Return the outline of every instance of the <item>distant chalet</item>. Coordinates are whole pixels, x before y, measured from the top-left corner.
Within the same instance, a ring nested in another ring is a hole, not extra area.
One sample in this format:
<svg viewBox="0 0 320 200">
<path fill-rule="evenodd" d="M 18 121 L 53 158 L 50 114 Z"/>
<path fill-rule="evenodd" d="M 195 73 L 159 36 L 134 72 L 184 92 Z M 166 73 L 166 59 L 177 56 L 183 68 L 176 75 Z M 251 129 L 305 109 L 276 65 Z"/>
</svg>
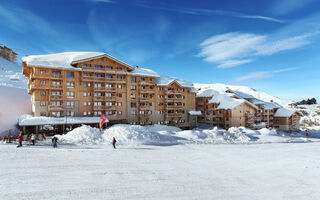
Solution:
<svg viewBox="0 0 320 200">
<path fill-rule="evenodd" d="M 0 57 L 4 57 L 3 58 L 12 62 L 15 63 L 17 62 L 17 53 L 16 53 L 11 49 L 6 46 L 1 46 L 0 44 Z"/>
</svg>

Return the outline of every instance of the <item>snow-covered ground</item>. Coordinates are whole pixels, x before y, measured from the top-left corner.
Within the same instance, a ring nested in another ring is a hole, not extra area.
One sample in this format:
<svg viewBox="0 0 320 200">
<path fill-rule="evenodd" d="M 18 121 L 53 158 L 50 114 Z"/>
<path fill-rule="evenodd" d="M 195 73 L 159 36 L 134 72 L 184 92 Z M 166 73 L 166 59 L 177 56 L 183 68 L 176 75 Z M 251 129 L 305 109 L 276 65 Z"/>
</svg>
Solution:
<svg viewBox="0 0 320 200">
<path fill-rule="evenodd" d="M 320 186 L 320 161 L 318 157 L 320 149 L 320 142 L 296 143 L 242 144 L 196 145 L 153 146 L 147 145 L 133 146 L 121 145 L 115 151 L 110 145 L 98 146 L 81 146 L 63 145 L 56 149 L 46 145 L 15 147 L 15 144 L 0 144 L 0 196 L 2 200 L 21 199 L 156 199 L 270 199 L 276 200 L 289 199 L 319 199 L 320 195 L 318 191 Z"/>
</svg>

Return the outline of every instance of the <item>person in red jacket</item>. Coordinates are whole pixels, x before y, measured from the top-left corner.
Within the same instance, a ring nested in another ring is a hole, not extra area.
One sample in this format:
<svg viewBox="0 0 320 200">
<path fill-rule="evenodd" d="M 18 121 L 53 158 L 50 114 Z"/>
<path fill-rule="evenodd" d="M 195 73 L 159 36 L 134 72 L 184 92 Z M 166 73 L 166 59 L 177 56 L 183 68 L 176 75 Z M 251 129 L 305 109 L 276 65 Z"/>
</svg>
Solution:
<svg viewBox="0 0 320 200">
<path fill-rule="evenodd" d="M 19 145 L 16 147 L 22 147 L 23 135 L 22 131 L 21 131 L 18 137 Z"/>
</svg>

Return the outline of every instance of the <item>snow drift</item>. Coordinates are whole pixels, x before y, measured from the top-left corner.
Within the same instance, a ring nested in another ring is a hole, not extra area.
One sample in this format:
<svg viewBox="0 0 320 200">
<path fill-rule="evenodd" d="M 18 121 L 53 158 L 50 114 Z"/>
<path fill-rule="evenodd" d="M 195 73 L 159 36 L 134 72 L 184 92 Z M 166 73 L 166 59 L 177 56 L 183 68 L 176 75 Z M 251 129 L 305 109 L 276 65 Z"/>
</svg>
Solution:
<svg viewBox="0 0 320 200">
<path fill-rule="evenodd" d="M 233 127 L 228 130 L 220 129 L 216 127 L 205 129 L 182 130 L 176 127 L 160 125 L 154 125 L 144 126 L 136 125 L 118 124 L 101 131 L 96 128 L 84 125 L 69 132 L 66 135 L 58 136 L 62 144 L 91 145 L 101 145 L 110 144 L 114 136 L 117 140 L 119 145 L 150 145 L 165 146 L 183 144 L 240 144 L 257 143 L 288 142 L 308 142 L 309 140 L 305 138 L 302 138 L 303 133 L 293 135 L 293 136 L 279 132 L 274 129 L 268 129 L 264 128 L 259 130 L 253 130 L 243 127 Z"/>
</svg>

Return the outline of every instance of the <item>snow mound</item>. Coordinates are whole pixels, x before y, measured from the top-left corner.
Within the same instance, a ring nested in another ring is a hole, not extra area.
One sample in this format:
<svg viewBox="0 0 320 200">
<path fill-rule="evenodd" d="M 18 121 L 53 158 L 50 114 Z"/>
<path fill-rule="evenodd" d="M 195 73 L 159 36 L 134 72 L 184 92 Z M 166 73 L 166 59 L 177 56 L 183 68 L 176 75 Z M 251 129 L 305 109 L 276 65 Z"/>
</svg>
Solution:
<svg viewBox="0 0 320 200">
<path fill-rule="evenodd" d="M 89 145 L 94 144 L 110 144 L 114 136 L 117 140 L 119 145 L 152 145 L 163 146 L 183 144 L 199 144 L 242 143 L 247 143 L 256 141 L 258 138 L 254 136 L 256 132 L 251 133 L 250 129 L 242 128 L 231 128 L 227 131 L 223 129 L 219 129 L 215 127 L 211 129 L 204 129 L 182 130 L 176 127 L 161 125 L 156 125 L 144 126 L 136 125 L 118 124 L 106 129 L 102 134 L 97 128 L 93 128 L 85 125 L 77 128 L 69 132 L 65 135 L 59 136 L 60 141 L 61 143 L 70 144 Z"/>
<path fill-rule="evenodd" d="M 83 126 L 76 128 L 65 135 L 57 135 L 58 138 L 60 143 L 69 144 L 77 144 L 86 145 L 99 144 L 103 143 L 102 133 L 98 128 L 94 128 L 86 125 L 83 125 Z"/>
</svg>

